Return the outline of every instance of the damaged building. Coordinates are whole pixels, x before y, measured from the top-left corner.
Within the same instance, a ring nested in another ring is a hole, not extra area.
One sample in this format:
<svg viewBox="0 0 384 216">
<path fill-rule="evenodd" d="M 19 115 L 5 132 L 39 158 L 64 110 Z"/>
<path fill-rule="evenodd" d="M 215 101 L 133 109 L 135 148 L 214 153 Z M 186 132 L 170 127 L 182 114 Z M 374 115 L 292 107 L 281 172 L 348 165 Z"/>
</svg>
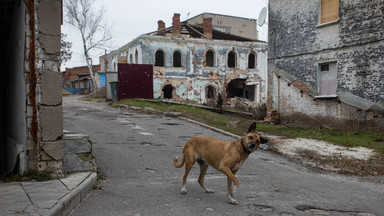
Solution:
<svg viewBox="0 0 384 216">
<path fill-rule="evenodd" d="M 153 99 L 169 99 L 181 101 L 191 101 L 205 104 L 213 101 L 217 101 L 219 96 L 223 99 L 235 97 L 242 97 L 258 103 L 266 103 L 267 57 L 267 43 L 258 40 L 215 30 L 211 17 L 204 16 L 202 23 L 190 24 L 186 21 L 180 23 L 180 14 L 174 14 L 171 27 L 166 27 L 164 22 L 160 20 L 156 31 L 140 36 L 118 49 L 106 55 L 100 57 L 101 71 L 106 72 L 107 94 L 107 100 L 112 98 L 109 82 L 117 81 L 118 63 L 153 65 Z M 243 20 L 248 23 L 249 19 L 231 17 L 236 20 Z M 237 22 L 233 23 L 243 26 Z M 254 27 L 256 32 L 256 21 Z"/>
<path fill-rule="evenodd" d="M 289 125 L 345 129 L 384 130 L 384 29 L 384 1 L 368 1 L 358 0 L 350 1 L 328 0 L 316 0 L 312 1 L 300 0 L 288 3 L 277 0 L 269 0 L 269 49 L 268 66 L 269 70 L 268 81 L 268 109 L 278 111 L 282 123 Z"/>
</svg>

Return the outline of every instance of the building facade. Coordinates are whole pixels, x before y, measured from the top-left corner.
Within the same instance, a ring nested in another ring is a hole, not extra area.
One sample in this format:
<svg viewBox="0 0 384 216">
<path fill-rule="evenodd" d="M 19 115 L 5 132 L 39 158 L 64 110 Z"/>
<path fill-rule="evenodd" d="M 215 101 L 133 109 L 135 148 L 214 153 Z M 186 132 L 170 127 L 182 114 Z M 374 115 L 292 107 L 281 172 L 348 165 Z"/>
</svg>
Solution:
<svg viewBox="0 0 384 216">
<path fill-rule="evenodd" d="M 213 29 L 219 31 L 234 35 L 236 35 L 256 40 L 258 39 L 257 23 L 257 19 L 251 19 L 239 17 L 225 15 L 210 13 L 203 13 L 196 16 L 186 20 L 187 23 L 193 25 L 202 25 L 204 18 L 212 18 L 212 25 Z"/>
<path fill-rule="evenodd" d="M 219 96 L 223 98 L 234 97 L 244 97 L 257 103 L 266 103 L 266 86 L 267 74 L 266 70 L 267 46 L 265 42 L 231 35 L 217 31 L 212 28 L 212 19 L 208 19 L 202 27 L 189 25 L 188 23 L 180 23 L 178 14 L 174 15 L 172 27 L 166 28 L 159 22 L 158 31 L 140 36 L 119 49 L 101 57 L 101 71 L 106 70 L 107 82 L 114 81 L 111 74 L 117 74 L 117 63 L 140 64 L 154 64 L 153 98 L 161 99 L 186 100 L 205 104 L 211 100 L 217 100 Z M 107 97 L 111 97 L 110 90 L 107 90 Z"/>
<path fill-rule="evenodd" d="M 310 1 L 300 0 L 288 3 L 276 0 L 270 0 L 269 5 L 269 52 L 268 63 L 269 71 L 268 108 L 277 110 L 280 114 L 282 122 L 289 125 L 312 126 L 345 129 L 382 130 L 384 126 L 383 120 L 384 108 L 384 13 L 384 1 L 374 1 L 352 0 L 345 1 L 333 0 L 320 0 Z"/>
</svg>

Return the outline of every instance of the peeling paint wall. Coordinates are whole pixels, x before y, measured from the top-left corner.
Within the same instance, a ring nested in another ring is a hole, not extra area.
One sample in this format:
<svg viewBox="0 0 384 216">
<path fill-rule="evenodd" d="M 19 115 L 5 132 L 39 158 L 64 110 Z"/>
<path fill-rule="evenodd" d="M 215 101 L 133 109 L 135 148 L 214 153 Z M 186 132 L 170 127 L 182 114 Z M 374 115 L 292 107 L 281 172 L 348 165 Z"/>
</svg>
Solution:
<svg viewBox="0 0 384 216">
<path fill-rule="evenodd" d="M 269 84 L 268 109 L 278 109 L 284 119 L 296 119 L 299 112 L 308 119 L 327 119 L 331 122 L 335 117 L 339 121 L 345 120 L 345 125 L 351 120 L 359 122 L 361 129 L 370 119 L 368 114 L 363 122 L 359 116 L 359 107 L 349 104 L 356 109 L 343 109 L 347 114 L 333 116 L 334 111 L 312 113 L 314 107 L 317 111 L 327 109 L 331 104 L 338 103 L 341 93 L 347 92 L 365 100 L 384 105 L 384 27 L 383 23 L 384 1 L 365 1 L 361 0 L 339 1 L 339 19 L 325 24 L 320 24 L 321 0 L 311 1 L 299 0 L 289 4 L 276 0 L 271 0 L 269 4 L 269 56 L 268 60 L 269 74 Z M 320 64 L 330 62 L 336 63 L 336 77 L 337 88 L 336 93 L 339 97 L 335 99 L 315 99 L 314 97 L 320 94 Z M 305 103 L 294 103 L 297 95 L 283 94 L 287 84 L 280 79 L 280 74 L 288 74 L 302 83 L 301 87 L 296 87 L 309 97 L 307 102 L 315 105 L 310 109 L 306 109 Z M 378 113 L 376 117 L 382 120 L 382 114 Z M 349 124 L 353 128 L 357 129 L 357 124 Z M 308 92 L 304 90 L 309 88 L 314 91 Z M 340 127 L 340 124 L 335 124 L 335 127 Z"/>
<path fill-rule="evenodd" d="M 206 89 L 209 84 L 214 87 L 217 95 L 219 93 L 225 97 L 226 85 L 232 80 L 238 78 L 246 79 L 250 83 L 258 86 L 258 102 L 266 102 L 267 56 L 266 43 L 256 42 L 245 42 L 214 40 L 183 38 L 173 38 L 158 36 L 148 36 L 144 35 L 137 38 L 133 41 L 113 52 L 106 57 L 109 64 L 107 64 L 105 70 L 115 71 L 114 65 L 118 62 L 118 57 L 127 54 L 127 56 L 138 54 L 139 63 L 144 64 L 155 64 L 155 55 L 156 51 L 161 50 L 164 54 L 165 67 L 154 66 L 154 98 L 164 98 L 163 87 L 167 85 L 172 85 L 174 89 L 172 100 L 187 100 L 202 103 L 207 103 Z M 205 55 L 208 50 L 212 50 L 215 54 L 215 65 L 212 67 L 206 67 L 206 59 Z M 228 68 L 227 63 L 228 53 L 232 51 L 236 52 L 236 68 Z M 251 52 L 256 54 L 256 67 L 253 69 L 248 69 L 248 56 Z M 173 54 L 177 51 L 181 53 L 181 67 L 173 67 Z"/>
</svg>

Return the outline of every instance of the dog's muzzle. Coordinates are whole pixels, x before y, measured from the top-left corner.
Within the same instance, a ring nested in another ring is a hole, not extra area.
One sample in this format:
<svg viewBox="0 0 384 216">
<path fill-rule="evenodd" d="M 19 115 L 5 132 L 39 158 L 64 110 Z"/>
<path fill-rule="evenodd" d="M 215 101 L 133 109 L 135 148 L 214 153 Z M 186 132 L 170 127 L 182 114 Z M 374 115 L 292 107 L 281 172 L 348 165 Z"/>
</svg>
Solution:
<svg viewBox="0 0 384 216">
<path fill-rule="evenodd" d="M 247 143 L 248 148 L 254 150 L 257 148 L 256 143 L 252 142 L 251 143 Z"/>
</svg>

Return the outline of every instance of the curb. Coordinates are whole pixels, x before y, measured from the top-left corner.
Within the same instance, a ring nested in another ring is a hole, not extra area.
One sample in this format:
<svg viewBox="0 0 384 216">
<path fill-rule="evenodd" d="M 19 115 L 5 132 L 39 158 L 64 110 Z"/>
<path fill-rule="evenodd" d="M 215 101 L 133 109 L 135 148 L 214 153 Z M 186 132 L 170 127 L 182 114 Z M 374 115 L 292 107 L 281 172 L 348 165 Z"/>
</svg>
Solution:
<svg viewBox="0 0 384 216">
<path fill-rule="evenodd" d="M 67 215 L 81 203 L 86 197 L 88 193 L 92 190 L 93 186 L 96 182 L 97 178 L 97 174 L 93 172 L 79 185 L 74 189 L 64 196 L 59 200 L 58 201 L 55 206 L 51 208 L 47 215 L 62 216 Z"/>
<path fill-rule="evenodd" d="M 212 130 L 223 134 L 229 136 L 233 137 L 237 139 L 241 138 L 241 136 L 236 135 L 226 131 L 213 127 L 197 121 L 182 117 L 178 117 L 181 119 L 187 121 L 191 123 L 197 124 L 204 127 Z"/>
</svg>

